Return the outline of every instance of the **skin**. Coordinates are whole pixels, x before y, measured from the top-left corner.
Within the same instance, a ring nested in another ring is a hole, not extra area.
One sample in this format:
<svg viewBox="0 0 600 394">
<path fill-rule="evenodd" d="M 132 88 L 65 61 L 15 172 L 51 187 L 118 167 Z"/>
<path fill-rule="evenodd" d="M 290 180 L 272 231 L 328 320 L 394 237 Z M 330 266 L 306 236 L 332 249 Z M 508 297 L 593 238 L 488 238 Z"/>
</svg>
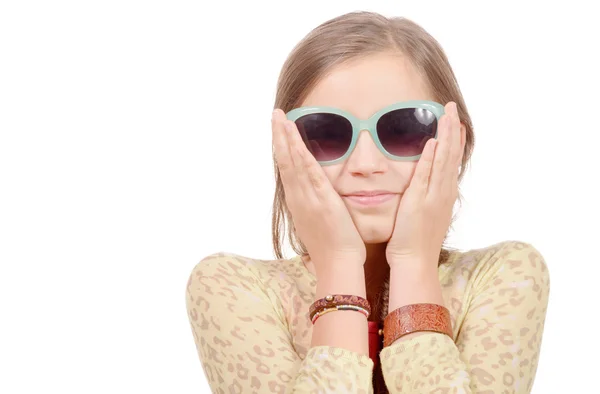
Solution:
<svg viewBox="0 0 600 394">
<path fill-rule="evenodd" d="M 458 195 L 457 175 L 464 148 L 466 127 L 459 121 L 453 101 L 445 105 L 445 114 L 440 120 L 438 138 L 429 140 L 420 161 L 395 161 L 387 158 L 379 150 L 367 131 L 361 131 L 355 148 L 347 160 L 341 163 L 321 167 L 337 193 L 341 195 L 355 191 L 381 189 L 397 193 L 393 200 L 373 207 L 364 207 L 342 197 L 366 247 L 365 275 L 368 295 L 376 292 L 389 269 L 390 275 L 390 311 L 407 304 L 425 302 L 443 305 L 437 271 L 437 263 L 441 246 L 449 227 L 454 203 Z M 340 108 L 362 119 L 366 119 L 382 108 L 396 102 L 412 100 L 435 100 L 425 82 L 407 58 L 397 54 L 379 54 L 345 64 L 335 69 L 320 81 L 300 106 L 327 106 Z M 311 272 L 316 273 L 313 263 L 308 258 L 304 263 Z M 414 333 L 398 340 L 407 339 L 421 333 Z"/>
</svg>

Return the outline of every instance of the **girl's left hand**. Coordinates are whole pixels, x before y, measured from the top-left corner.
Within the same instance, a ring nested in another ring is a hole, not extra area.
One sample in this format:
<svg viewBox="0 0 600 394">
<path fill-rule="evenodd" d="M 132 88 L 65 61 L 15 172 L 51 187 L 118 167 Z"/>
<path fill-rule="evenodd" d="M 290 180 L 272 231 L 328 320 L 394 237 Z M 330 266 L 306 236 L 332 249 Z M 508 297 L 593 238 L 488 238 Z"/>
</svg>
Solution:
<svg viewBox="0 0 600 394">
<path fill-rule="evenodd" d="M 431 138 L 426 144 L 423 152 L 417 164 L 410 184 L 403 195 L 399 206 L 393 232 L 386 249 L 386 255 L 389 266 L 409 264 L 433 264 L 437 267 L 440 251 L 451 222 L 454 204 L 458 196 L 458 174 L 464 150 L 466 129 L 460 122 L 454 101 L 445 105 L 445 112 L 438 124 L 438 139 Z"/>
</svg>

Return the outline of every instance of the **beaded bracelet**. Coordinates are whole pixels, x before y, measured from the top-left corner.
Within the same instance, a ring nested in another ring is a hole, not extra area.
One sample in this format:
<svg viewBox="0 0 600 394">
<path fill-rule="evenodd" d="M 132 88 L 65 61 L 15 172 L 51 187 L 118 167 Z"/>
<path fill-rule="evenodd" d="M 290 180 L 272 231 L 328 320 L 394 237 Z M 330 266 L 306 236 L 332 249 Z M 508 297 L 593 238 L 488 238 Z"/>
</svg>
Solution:
<svg viewBox="0 0 600 394">
<path fill-rule="evenodd" d="M 368 320 L 369 313 L 367 310 L 361 307 L 354 305 L 336 305 L 335 307 L 322 309 L 316 312 L 312 318 L 312 324 L 314 324 L 320 316 L 333 311 L 342 310 L 350 310 L 357 311 L 363 314 Z"/>
<path fill-rule="evenodd" d="M 316 301 L 310 306 L 309 311 L 309 315 L 312 322 L 315 314 L 321 310 L 335 307 L 337 305 L 353 305 L 361 308 L 367 311 L 369 315 L 371 312 L 371 308 L 369 302 L 365 298 L 358 296 L 354 295 L 334 294 L 336 295 L 330 294 Z"/>
</svg>

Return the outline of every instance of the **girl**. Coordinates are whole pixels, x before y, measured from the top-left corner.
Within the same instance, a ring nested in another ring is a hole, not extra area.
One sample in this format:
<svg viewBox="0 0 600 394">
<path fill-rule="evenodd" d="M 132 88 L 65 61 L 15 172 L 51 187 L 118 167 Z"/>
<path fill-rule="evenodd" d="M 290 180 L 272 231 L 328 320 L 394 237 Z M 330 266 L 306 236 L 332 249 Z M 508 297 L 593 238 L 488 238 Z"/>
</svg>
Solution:
<svg viewBox="0 0 600 394">
<path fill-rule="evenodd" d="M 308 34 L 291 52 L 280 74 L 272 121 L 276 185 L 272 226 L 276 260 L 260 260 L 222 252 L 207 257 L 194 267 L 187 286 L 186 301 L 197 350 L 209 384 L 216 393 L 411 393 L 448 392 L 477 393 L 530 393 L 536 371 L 549 293 L 549 274 L 543 257 L 530 243 L 507 241 L 461 253 L 444 245 L 452 220 L 453 205 L 460 196 L 458 188 L 474 148 L 473 126 L 455 77 L 442 48 L 424 29 L 406 18 L 388 18 L 371 12 L 353 12 L 327 21 Z M 285 260 L 281 247 L 286 234 L 297 256 Z"/>
</svg>

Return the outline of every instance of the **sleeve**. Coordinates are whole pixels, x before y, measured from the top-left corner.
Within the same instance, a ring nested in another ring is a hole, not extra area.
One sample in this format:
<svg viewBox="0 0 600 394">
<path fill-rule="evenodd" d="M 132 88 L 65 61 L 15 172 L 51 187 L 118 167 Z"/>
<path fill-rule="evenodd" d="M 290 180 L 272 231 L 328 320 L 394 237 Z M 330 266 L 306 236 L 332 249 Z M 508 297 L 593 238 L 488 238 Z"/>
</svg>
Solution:
<svg viewBox="0 0 600 394">
<path fill-rule="evenodd" d="M 195 266 L 189 278 L 186 291 L 186 304 L 196 347 L 206 379 L 214 393 L 335 393 L 339 392 L 358 393 L 373 393 L 372 381 L 373 361 L 367 356 L 344 348 L 320 346 L 310 348 L 302 361 L 295 351 L 282 307 L 273 291 L 263 286 L 250 260 L 234 255 L 221 253 L 208 256 Z"/>
<path fill-rule="evenodd" d="M 384 348 L 381 353 L 382 372 L 390 393 L 474 393 L 481 394 L 510 393 L 530 393 L 537 367 L 549 295 L 549 273 L 543 257 L 532 245 L 516 241 L 508 241 L 480 262 L 467 283 L 470 292 L 465 319 L 459 330 L 455 329 L 456 343 L 446 335 L 438 333 L 427 333 Z"/>
</svg>

